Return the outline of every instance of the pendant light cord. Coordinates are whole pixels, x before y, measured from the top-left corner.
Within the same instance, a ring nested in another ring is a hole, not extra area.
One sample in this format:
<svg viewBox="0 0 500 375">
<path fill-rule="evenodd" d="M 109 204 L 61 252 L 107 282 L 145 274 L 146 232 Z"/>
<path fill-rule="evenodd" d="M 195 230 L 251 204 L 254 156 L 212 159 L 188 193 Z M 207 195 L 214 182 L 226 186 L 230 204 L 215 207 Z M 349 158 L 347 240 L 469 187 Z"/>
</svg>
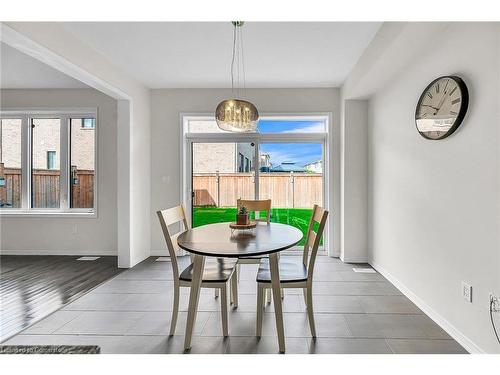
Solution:
<svg viewBox="0 0 500 375">
<path fill-rule="evenodd" d="M 232 93 L 234 96 L 234 62 L 235 58 L 236 42 L 236 26 L 234 23 L 233 28 L 233 44 L 232 53 L 231 72 L 231 85 Z"/>
<path fill-rule="evenodd" d="M 245 64 L 244 54 L 243 37 L 243 29 L 241 29 L 240 34 L 241 57 L 242 63 L 243 82 L 243 93 L 246 97 L 246 83 Z"/>
<path fill-rule="evenodd" d="M 246 92 L 246 76 L 244 59 L 243 42 L 243 35 L 242 26 L 235 23 L 233 23 L 233 45 L 232 50 L 231 73 L 231 86 L 233 97 L 234 95 L 234 83 L 235 79 L 234 74 L 234 66 L 236 60 L 236 97 L 239 98 L 240 96 L 240 89 L 241 85 L 240 78 L 240 64 L 242 69 L 243 89 L 243 94 L 247 93 Z"/>
</svg>

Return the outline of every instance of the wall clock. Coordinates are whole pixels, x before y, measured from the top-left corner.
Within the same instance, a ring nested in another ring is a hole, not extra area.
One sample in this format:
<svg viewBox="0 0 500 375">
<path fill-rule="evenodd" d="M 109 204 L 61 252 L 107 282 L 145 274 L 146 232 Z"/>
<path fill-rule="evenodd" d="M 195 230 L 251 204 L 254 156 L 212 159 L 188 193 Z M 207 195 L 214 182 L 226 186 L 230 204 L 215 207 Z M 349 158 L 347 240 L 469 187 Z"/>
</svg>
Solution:
<svg viewBox="0 0 500 375">
<path fill-rule="evenodd" d="M 469 99 L 468 90 L 465 83 L 460 77 L 454 76 L 442 76 L 431 82 L 424 90 L 419 99 L 416 109 L 415 116 L 416 126 L 419 133 L 425 138 L 433 140 L 437 140 L 445 138 L 452 134 L 461 124 L 467 111 Z"/>
</svg>

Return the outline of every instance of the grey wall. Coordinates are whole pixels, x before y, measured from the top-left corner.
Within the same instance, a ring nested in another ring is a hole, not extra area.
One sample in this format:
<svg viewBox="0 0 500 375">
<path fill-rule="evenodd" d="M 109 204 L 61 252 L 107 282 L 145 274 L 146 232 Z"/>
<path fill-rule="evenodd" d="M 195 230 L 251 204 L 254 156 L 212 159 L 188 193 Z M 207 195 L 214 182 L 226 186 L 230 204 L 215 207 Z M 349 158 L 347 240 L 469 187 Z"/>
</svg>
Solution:
<svg viewBox="0 0 500 375">
<path fill-rule="evenodd" d="M 151 111 L 152 121 L 151 132 L 152 146 L 151 217 L 151 244 L 152 254 L 166 254 L 165 244 L 155 211 L 179 204 L 180 198 L 181 151 L 180 146 L 181 128 L 180 113 L 213 113 L 218 103 L 231 96 L 231 89 L 161 89 L 152 91 L 152 99 Z M 333 122 L 330 146 L 333 147 L 333 155 L 337 155 L 339 143 L 339 126 L 338 89 L 247 89 L 247 96 L 257 107 L 261 113 L 333 112 Z M 335 211 L 339 206 L 340 188 L 332 182 L 339 181 L 339 158 L 335 156 L 331 162 L 330 181 L 330 193 L 333 201 L 331 204 Z M 330 232 L 334 235 L 330 242 L 338 255 L 339 231 L 338 212 L 332 212 L 329 217 L 330 227 Z"/>
<path fill-rule="evenodd" d="M 500 295 L 499 208 L 499 83 L 499 29 L 497 24 L 458 23 L 447 26 L 420 55 L 387 85 L 378 89 L 369 104 L 369 197 L 370 257 L 373 264 L 387 275 L 436 320 L 470 350 L 500 353 L 500 346 L 495 340 L 488 313 L 490 291 Z M 462 127 L 449 138 L 439 141 L 430 141 L 423 138 L 416 131 L 414 121 L 415 106 L 422 91 L 428 83 L 439 75 L 457 74 L 465 79 L 470 92 L 470 107 Z M 461 281 L 473 285 L 473 304 L 468 303 L 461 297 Z"/>
<path fill-rule="evenodd" d="M 368 102 L 364 100 L 342 100 L 341 139 L 341 226 L 340 236 L 341 240 L 341 258 L 344 262 L 363 263 L 368 262 L 368 220 L 367 216 L 368 206 Z"/>
<path fill-rule="evenodd" d="M 38 217 L 0 217 L 1 227 L 1 238 L 0 247 L 2 251 L 36 254 L 74 254 L 117 255 L 117 174 L 116 170 L 117 160 L 117 101 L 93 89 L 9 90 L 3 89 L 1 93 L 1 105 L 2 109 L 11 108 L 59 108 L 98 107 L 98 161 L 97 165 L 98 181 L 97 202 L 98 218 L 82 218 L 68 217 L 64 218 Z M 73 228 L 76 224 L 78 233 L 73 234 Z"/>
</svg>

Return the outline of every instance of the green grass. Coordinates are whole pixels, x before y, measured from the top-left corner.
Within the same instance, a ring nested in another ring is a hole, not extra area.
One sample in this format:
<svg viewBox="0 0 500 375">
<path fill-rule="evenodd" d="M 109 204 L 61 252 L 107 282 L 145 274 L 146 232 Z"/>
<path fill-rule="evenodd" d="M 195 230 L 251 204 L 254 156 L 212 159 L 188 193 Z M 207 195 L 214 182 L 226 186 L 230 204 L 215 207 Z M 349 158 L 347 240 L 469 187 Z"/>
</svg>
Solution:
<svg viewBox="0 0 500 375">
<path fill-rule="evenodd" d="M 312 213 L 312 209 L 286 208 L 274 208 L 271 213 L 271 222 L 281 223 L 291 225 L 299 229 L 303 232 L 304 236 L 299 245 L 304 245 L 307 230 L 310 218 Z M 196 227 L 208 224 L 223 222 L 228 222 L 235 221 L 237 212 L 236 208 L 226 207 L 193 207 L 193 227 Z M 253 218 L 255 214 L 251 213 L 251 218 Z"/>
</svg>

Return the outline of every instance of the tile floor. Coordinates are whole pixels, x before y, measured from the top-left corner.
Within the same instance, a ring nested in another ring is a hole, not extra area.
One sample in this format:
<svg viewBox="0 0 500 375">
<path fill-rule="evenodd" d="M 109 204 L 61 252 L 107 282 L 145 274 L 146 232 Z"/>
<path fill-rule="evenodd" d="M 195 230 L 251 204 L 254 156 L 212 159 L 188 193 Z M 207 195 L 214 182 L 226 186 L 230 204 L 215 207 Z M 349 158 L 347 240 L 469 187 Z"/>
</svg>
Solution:
<svg viewBox="0 0 500 375">
<path fill-rule="evenodd" d="M 287 353 L 467 353 L 464 349 L 402 294 L 380 274 L 356 273 L 352 271 L 353 265 L 344 264 L 338 259 L 323 256 L 318 259 L 313 288 L 317 337 L 314 341 L 310 336 L 304 302 L 300 290 L 286 290 L 284 302 L 284 319 Z M 90 292 L 10 339 L 4 344 L 99 344 L 103 353 L 182 353 L 189 289 L 181 288 L 181 308 L 175 337 L 168 337 L 172 305 L 172 274 L 170 262 L 158 262 L 152 257 L 102 284 Z M 278 347 L 272 303 L 266 307 L 263 326 L 263 337 L 259 340 L 255 337 L 256 265 L 243 265 L 239 287 L 239 307 L 229 314 L 229 338 L 223 339 L 222 334 L 219 300 L 214 298 L 213 290 L 203 289 L 190 353 L 278 353 Z M 181 267 L 187 265 L 188 257 L 180 260 Z"/>
</svg>

